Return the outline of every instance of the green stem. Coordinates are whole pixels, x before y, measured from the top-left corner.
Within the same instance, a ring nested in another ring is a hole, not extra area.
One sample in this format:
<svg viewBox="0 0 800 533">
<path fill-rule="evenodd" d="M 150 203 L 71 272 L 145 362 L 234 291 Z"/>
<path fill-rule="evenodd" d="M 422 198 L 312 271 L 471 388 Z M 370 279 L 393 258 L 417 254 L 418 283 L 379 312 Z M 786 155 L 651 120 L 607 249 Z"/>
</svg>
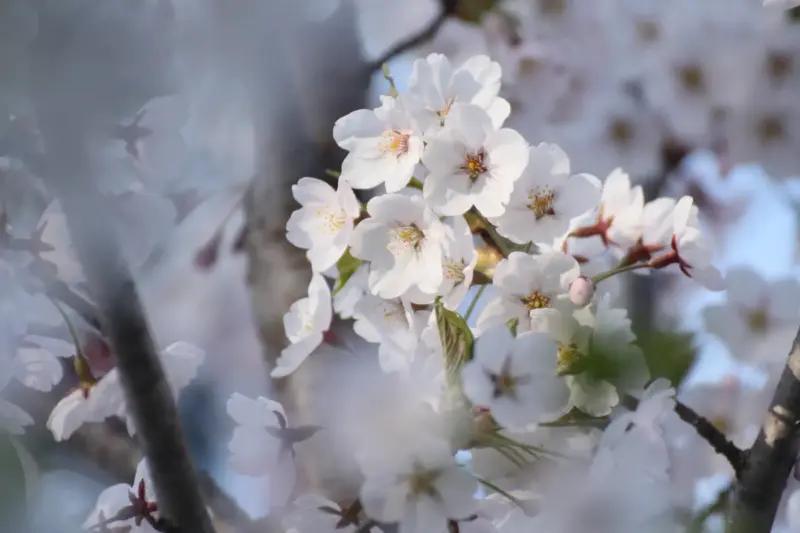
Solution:
<svg viewBox="0 0 800 533">
<path fill-rule="evenodd" d="M 464 321 L 467 323 L 478 301 L 482 295 L 488 285 L 485 284 L 481 285 L 473 299 L 470 304 L 464 316 Z"/>
<path fill-rule="evenodd" d="M 593 277 L 591 280 L 596 286 L 600 282 L 617 274 L 639 269 L 646 268 L 651 268 L 648 263 L 639 263 L 635 264 L 617 267 L 613 269 Z"/>
<path fill-rule="evenodd" d="M 481 484 L 490 489 L 505 497 L 519 508 L 524 510 L 524 506 L 522 502 L 508 492 L 491 482 L 482 477 L 476 476 L 476 478 Z"/>
</svg>

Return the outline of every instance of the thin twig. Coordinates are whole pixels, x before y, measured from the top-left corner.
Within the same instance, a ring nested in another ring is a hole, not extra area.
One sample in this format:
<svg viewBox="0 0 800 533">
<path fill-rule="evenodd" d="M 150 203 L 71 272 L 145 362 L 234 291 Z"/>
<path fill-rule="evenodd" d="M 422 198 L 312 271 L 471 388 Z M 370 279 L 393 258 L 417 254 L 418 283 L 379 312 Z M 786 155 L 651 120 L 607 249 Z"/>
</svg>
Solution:
<svg viewBox="0 0 800 533">
<path fill-rule="evenodd" d="M 683 421 L 692 426 L 698 435 L 702 438 L 718 453 L 727 459 L 737 474 L 743 470 L 747 461 L 747 454 L 730 441 L 723 432 L 722 432 L 707 419 L 682 402 L 676 401 L 674 411 Z M 623 399 L 623 405 L 631 410 L 635 410 L 639 404 L 639 400 L 627 394 Z"/>
<path fill-rule="evenodd" d="M 446 20 L 455 10 L 455 2 L 442 1 L 443 8 L 440 14 L 427 26 L 418 33 L 411 36 L 393 46 L 369 66 L 371 72 L 377 71 L 383 68 L 383 65 L 398 56 L 416 47 L 421 45 L 434 38 Z"/>
<path fill-rule="evenodd" d="M 732 442 L 715 426 L 706 418 L 700 415 L 688 406 L 676 400 L 674 411 L 685 422 L 693 427 L 699 436 L 709 443 L 716 452 L 726 458 L 737 474 L 744 468 L 746 460 L 746 454 Z"/>
</svg>

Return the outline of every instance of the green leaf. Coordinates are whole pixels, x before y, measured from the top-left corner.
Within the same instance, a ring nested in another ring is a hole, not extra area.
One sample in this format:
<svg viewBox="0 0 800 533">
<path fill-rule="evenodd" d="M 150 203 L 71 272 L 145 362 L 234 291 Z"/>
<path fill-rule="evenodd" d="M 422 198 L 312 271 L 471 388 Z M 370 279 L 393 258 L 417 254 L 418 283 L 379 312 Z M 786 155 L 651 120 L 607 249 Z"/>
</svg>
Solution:
<svg viewBox="0 0 800 533">
<path fill-rule="evenodd" d="M 460 371 L 464 364 L 471 360 L 473 355 L 474 336 L 463 318 L 457 313 L 446 308 L 440 299 L 435 303 L 436 322 L 442 345 L 446 371 L 451 378 L 460 375 Z"/>
<path fill-rule="evenodd" d="M 694 343 L 694 336 L 690 333 L 651 330 L 639 334 L 637 343 L 642 349 L 651 375 L 651 379 L 664 378 L 668 379 L 674 387 L 678 387 L 689 373 L 697 357 L 697 349 Z"/>
<path fill-rule="evenodd" d="M 411 188 L 416 188 L 414 189 L 422 190 L 423 189 L 423 185 L 421 181 L 414 177 L 412 177 L 409 182 L 407 186 Z"/>
<path fill-rule="evenodd" d="M 349 246 L 343 255 L 337 262 L 338 278 L 333 293 L 335 294 L 340 291 L 356 271 L 363 263 L 363 261 L 351 255 Z"/>
</svg>

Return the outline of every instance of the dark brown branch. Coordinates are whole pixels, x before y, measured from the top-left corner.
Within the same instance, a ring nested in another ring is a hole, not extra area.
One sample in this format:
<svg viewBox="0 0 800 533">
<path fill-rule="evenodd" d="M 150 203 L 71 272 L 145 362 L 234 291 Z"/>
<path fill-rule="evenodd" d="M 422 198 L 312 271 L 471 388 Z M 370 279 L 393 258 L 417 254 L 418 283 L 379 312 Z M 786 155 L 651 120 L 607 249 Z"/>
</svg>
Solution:
<svg viewBox="0 0 800 533">
<path fill-rule="evenodd" d="M 382 56 L 370 64 L 369 68 L 371 72 L 379 71 L 383 65 L 396 57 L 417 47 L 429 41 L 434 38 L 448 17 L 454 13 L 458 2 L 454 1 L 444 0 L 441 13 L 427 26 L 418 33 L 411 36 L 398 43 L 385 52 Z"/>
<path fill-rule="evenodd" d="M 702 438 L 718 453 L 727 459 L 737 474 L 743 470 L 747 461 L 746 452 L 740 449 L 734 444 L 715 426 L 707 419 L 682 402 L 676 401 L 674 411 L 682 420 L 694 428 L 698 435 Z M 623 405 L 632 410 L 637 408 L 639 400 L 627 394 L 623 399 Z"/>
<path fill-rule="evenodd" d="M 800 426 L 800 331 L 799 329 L 760 431 L 753 445 L 747 453 L 747 460 L 733 487 L 733 497 L 726 520 L 726 533 L 767 533 L 771 530 L 782 495 L 800 449 L 798 430 Z"/>
<path fill-rule="evenodd" d="M 150 465 L 156 494 L 164 517 L 183 531 L 194 533 L 213 533 L 214 529 L 199 489 L 197 475 L 189 455 L 175 403 L 145 317 L 132 276 L 120 253 L 113 227 L 107 223 L 114 216 L 92 182 L 93 174 L 84 136 L 90 135 L 91 129 L 65 128 L 59 124 L 42 130 L 49 148 L 47 178 L 62 203 L 69 231 L 98 309 L 113 352 L 126 396 L 128 410 L 137 428 L 143 451 Z"/>
<path fill-rule="evenodd" d="M 693 427 L 699 436 L 703 438 L 717 453 L 725 457 L 731 465 L 737 474 L 743 470 L 746 460 L 746 454 L 734 444 L 715 426 L 706 418 L 700 415 L 688 406 L 676 400 L 674 411 L 685 422 Z"/>
</svg>

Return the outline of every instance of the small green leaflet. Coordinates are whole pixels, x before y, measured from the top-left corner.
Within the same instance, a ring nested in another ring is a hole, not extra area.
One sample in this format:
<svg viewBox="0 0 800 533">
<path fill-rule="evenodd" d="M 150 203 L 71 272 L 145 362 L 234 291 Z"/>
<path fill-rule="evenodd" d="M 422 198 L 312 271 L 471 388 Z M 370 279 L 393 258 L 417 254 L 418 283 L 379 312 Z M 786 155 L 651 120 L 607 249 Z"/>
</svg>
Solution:
<svg viewBox="0 0 800 533">
<path fill-rule="evenodd" d="M 440 299 L 435 303 L 436 322 L 442 345 L 446 369 L 449 376 L 457 376 L 464 364 L 472 359 L 473 355 L 474 336 L 463 318 L 456 312 L 446 309 Z"/>
<path fill-rule="evenodd" d="M 338 277 L 333 292 L 335 294 L 339 292 L 344 286 L 356 271 L 363 263 L 363 261 L 351 255 L 349 246 L 336 264 L 338 273 Z"/>
</svg>

